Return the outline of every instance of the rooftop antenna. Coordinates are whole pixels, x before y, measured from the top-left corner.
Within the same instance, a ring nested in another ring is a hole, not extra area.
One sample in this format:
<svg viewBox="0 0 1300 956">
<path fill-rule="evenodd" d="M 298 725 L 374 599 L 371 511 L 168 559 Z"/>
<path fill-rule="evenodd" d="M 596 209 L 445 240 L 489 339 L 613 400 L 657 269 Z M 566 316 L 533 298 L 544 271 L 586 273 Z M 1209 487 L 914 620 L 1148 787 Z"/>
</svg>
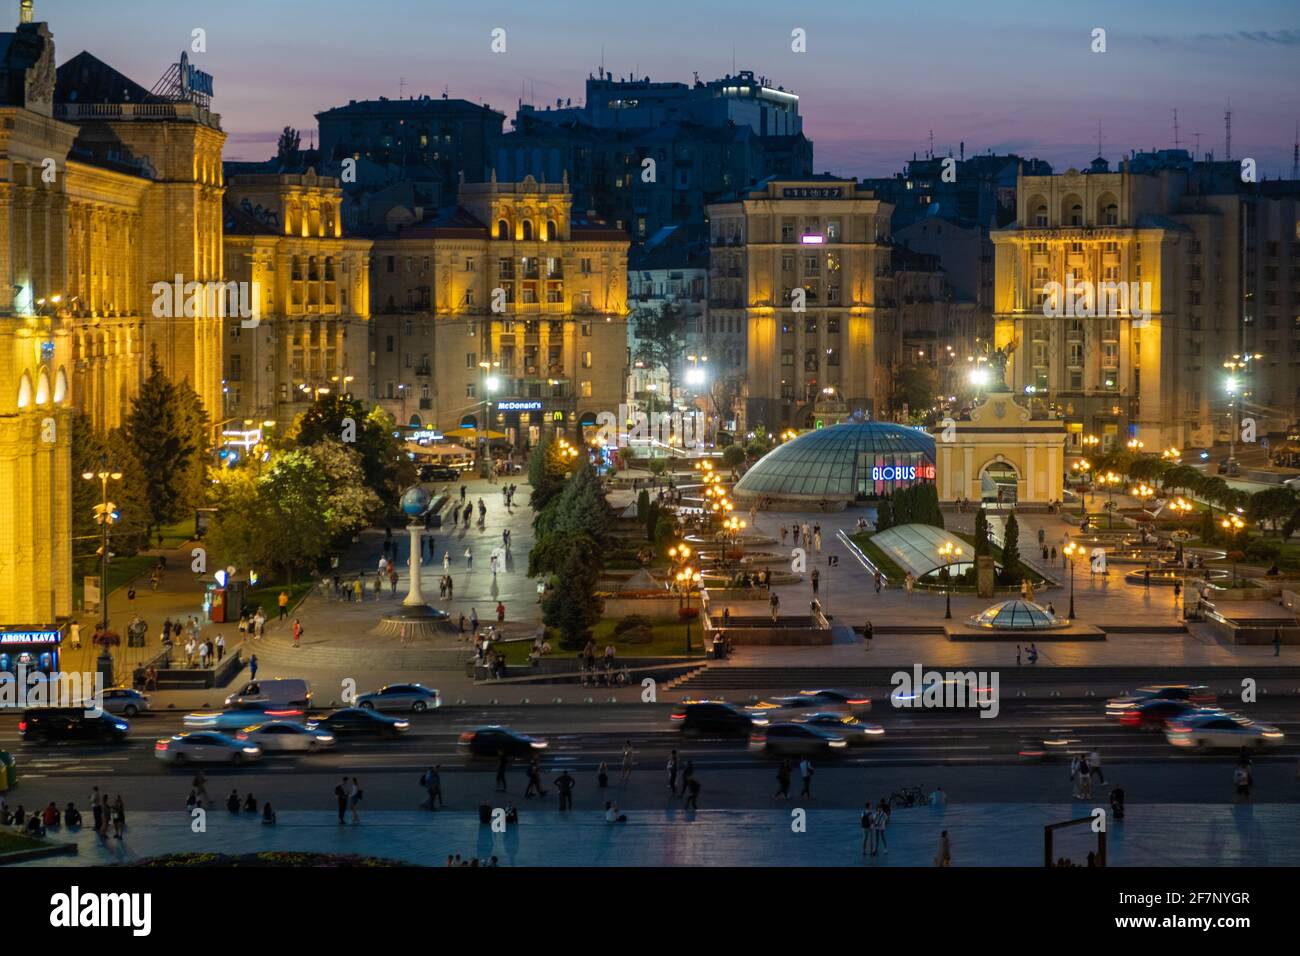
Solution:
<svg viewBox="0 0 1300 956">
<path fill-rule="evenodd" d="M 1100 120 L 1099 118 L 1097 128 L 1097 156 L 1101 157 L 1103 153 L 1103 131 L 1101 118 Z"/>
<path fill-rule="evenodd" d="M 1224 116 L 1225 124 L 1225 145 L 1226 159 L 1231 161 L 1231 123 L 1232 111 L 1229 99 Z"/>
<path fill-rule="evenodd" d="M 732 75 L 734 76 L 736 72 L 736 55 L 735 44 L 733 40 Z"/>
<path fill-rule="evenodd" d="M 1195 160 L 1200 153 L 1200 138 L 1202 135 L 1199 131 L 1191 134 L 1194 138 L 1195 145 L 1193 159 Z"/>
<path fill-rule="evenodd" d="M 1178 150 L 1180 147 L 1179 131 L 1178 116 L 1178 112 L 1176 108 L 1172 109 L 1173 117 L 1174 150 Z"/>
<path fill-rule="evenodd" d="M 1300 121 L 1298 121 L 1296 127 L 1296 135 L 1293 148 L 1292 180 L 1300 178 Z"/>
<path fill-rule="evenodd" d="M 934 158 L 934 151 L 933 147 L 934 145 L 933 132 L 932 128 L 929 132 L 929 147 L 928 158 Z"/>
<path fill-rule="evenodd" d="M 399 77 L 399 99 L 403 99 L 404 89 L 406 82 L 404 77 Z"/>
</svg>

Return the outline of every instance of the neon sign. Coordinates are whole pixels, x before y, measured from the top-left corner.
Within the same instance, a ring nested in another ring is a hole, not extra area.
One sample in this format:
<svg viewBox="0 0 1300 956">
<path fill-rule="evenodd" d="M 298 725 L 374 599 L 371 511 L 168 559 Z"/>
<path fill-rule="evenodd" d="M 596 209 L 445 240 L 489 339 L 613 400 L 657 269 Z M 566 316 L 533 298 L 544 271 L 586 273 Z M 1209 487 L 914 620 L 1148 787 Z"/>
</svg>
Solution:
<svg viewBox="0 0 1300 956">
<path fill-rule="evenodd" d="M 936 469 L 934 465 L 928 464 L 919 465 L 879 466 L 872 466 L 872 481 L 912 481 L 919 478 L 925 480 L 934 480 L 936 476 Z"/>
</svg>

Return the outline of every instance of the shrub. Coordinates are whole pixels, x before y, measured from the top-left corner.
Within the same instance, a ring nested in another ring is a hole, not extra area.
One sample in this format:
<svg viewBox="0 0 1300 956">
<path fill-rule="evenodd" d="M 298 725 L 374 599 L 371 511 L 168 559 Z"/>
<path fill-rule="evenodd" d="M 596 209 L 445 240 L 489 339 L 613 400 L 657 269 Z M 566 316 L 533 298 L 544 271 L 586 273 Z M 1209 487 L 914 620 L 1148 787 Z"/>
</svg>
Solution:
<svg viewBox="0 0 1300 956">
<path fill-rule="evenodd" d="M 1262 563 L 1271 563 L 1277 560 L 1281 553 L 1281 548 L 1276 544 L 1260 539 L 1256 539 L 1249 542 L 1244 550 L 1245 557 L 1250 560 Z"/>
<path fill-rule="evenodd" d="M 699 609 L 695 607 L 682 607 L 678 609 L 678 617 L 682 620 L 693 620 L 699 618 Z"/>
<path fill-rule="evenodd" d="M 634 614 L 630 614 L 619 620 L 614 626 L 613 631 L 615 635 L 620 635 L 629 630 L 642 627 L 648 628 L 652 626 L 651 621 L 643 615 Z"/>
<path fill-rule="evenodd" d="M 648 644 L 652 642 L 653 638 L 653 631 L 651 627 L 647 626 L 638 626 L 630 628 L 615 635 L 616 639 L 619 643 L 634 644 Z"/>
</svg>

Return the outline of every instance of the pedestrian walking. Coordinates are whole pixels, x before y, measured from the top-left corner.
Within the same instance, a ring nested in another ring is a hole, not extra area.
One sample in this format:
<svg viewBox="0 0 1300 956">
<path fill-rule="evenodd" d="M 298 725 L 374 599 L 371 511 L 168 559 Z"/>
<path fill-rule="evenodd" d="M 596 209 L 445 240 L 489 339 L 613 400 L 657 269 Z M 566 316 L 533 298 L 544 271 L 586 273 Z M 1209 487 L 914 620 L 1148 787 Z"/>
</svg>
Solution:
<svg viewBox="0 0 1300 956">
<path fill-rule="evenodd" d="M 504 603 L 499 600 L 496 609 L 496 616 L 498 624 L 504 623 L 505 615 L 506 611 Z"/>
<path fill-rule="evenodd" d="M 777 772 L 778 789 L 775 795 L 784 799 L 790 799 L 789 790 L 791 779 L 791 767 L 789 759 L 785 758 L 782 762 Z"/>
<path fill-rule="evenodd" d="M 258 610 L 254 616 L 255 639 L 263 638 L 266 620 L 266 615 L 263 608 L 259 606 Z"/>
<path fill-rule="evenodd" d="M 677 751 L 673 748 L 667 761 L 668 785 L 671 793 L 676 797 L 677 791 L 677 779 L 679 767 Z"/>
<path fill-rule="evenodd" d="M 606 762 L 602 761 L 598 768 L 597 777 L 598 789 L 606 789 L 608 785 L 608 767 Z"/>
<path fill-rule="evenodd" d="M 463 555 L 466 561 L 467 569 L 472 571 L 473 554 L 471 547 L 466 547 Z"/>
<path fill-rule="evenodd" d="M 634 752 L 630 740 L 626 740 L 623 748 L 620 779 L 620 783 L 625 783 L 629 780 L 634 764 Z"/>
<path fill-rule="evenodd" d="M 298 647 L 303 630 L 301 623 L 299 618 L 294 618 L 292 625 L 294 647 Z"/>
<path fill-rule="evenodd" d="M 693 759 L 688 758 L 683 765 L 682 770 L 682 780 L 680 793 L 677 795 L 685 796 L 687 792 L 694 775 Z"/>
<path fill-rule="evenodd" d="M 225 642 L 224 635 L 219 633 L 216 639 L 215 645 L 216 653 L 216 660 L 219 664 L 224 657 L 225 651 Z"/>
<path fill-rule="evenodd" d="M 249 657 L 250 680 L 255 680 L 258 668 L 258 660 L 255 654 L 254 654 Z"/>
<path fill-rule="evenodd" d="M 1101 767 L 1101 758 L 1099 752 L 1094 749 L 1086 756 L 1086 766 L 1088 775 L 1097 777 L 1100 784 L 1104 786 L 1106 783 Z"/>
<path fill-rule="evenodd" d="M 443 801 L 441 792 L 440 773 L 440 764 L 429 768 L 421 779 L 421 785 L 426 789 L 428 806 L 431 811 L 436 810 Z"/>
<path fill-rule="evenodd" d="M 1282 642 L 1281 639 L 1281 632 L 1280 628 L 1275 628 L 1274 637 L 1272 643 L 1274 650 L 1274 656 L 1276 657 L 1280 656 L 1280 651 Z"/>
<path fill-rule="evenodd" d="M 496 769 L 495 790 L 502 792 L 507 792 L 506 771 L 509 765 L 509 759 L 502 749 L 498 754 Z"/>
<path fill-rule="evenodd" d="M 1254 780 L 1248 764 L 1240 763 L 1234 769 L 1233 776 L 1236 798 L 1240 801 L 1249 801 L 1251 797 L 1251 788 Z"/>
<path fill-rule="evenodd" d="M 362 790 L 359 784 L 358 777 L 351 777 L 351 783 L 348 790 L 348 802 L 351 812 L 351 821 L 354 825 L 360 823 L 359 808 L 362 800 L 363 794 Z"/>
<path fill-rule="evenodd" d="M 818 593 L 819 589 L 820 574 L 818 570 L 814 569 L 811 574 L 811 582 L 812 592 L 815 597 Z"/>
<path fill-rule="evenodd" d="M 279 620 L 284 621 L 288 613 L 289 596 L 287 592 L 282 590 L 279 594 L 277 600 L 279 611 Z"/>
<path fill-rule="evenodd" d="M 1016 665 L 1020 666 L 1022 662 L 1022 649 L 1020 645 L 1016 645 Z"/>
<path fill-rule="evenodd" d="M 470 630 L 477 636 L 479 624 L 479 620 L 476 609 L 472 607 L 470 619 Z"/>
<path fill-rule="evenodd" d="M 192 791 L 195 795 L 197 800 L 197 805 L 202 806 L 205 804 L 211 806 L 211 801 L 206 789 L 207 779 L 200 769 L 192 780 Z"/>
<path fill-rule="evenodd" d="M 778 619 L 780 605 L 780 601 L 778 595 L 772 591 L 769 601 L 771 620 L 775 623 Z"/>
<path fill-rule="evenodd" d="M 543 789 L 542 783 L 540 777 L 540 760 L 534 755 L 527 770 L 528 782 L 524 796 L 527 798 L 533 796 L 535 792 L 539 797 L 543 797 L 547 794 Z"/>
<path fill-rule="evenodd" d="M 800 797 L 811 797 L 811 785 L 813 776 L 815 771 L 812 763 L 809 758 L 805 757 L 800 761 L 799 768 L 802 784 Z"/>
<path fill-rule="evenodd" d="M 874 583 L 875 591 L 878 596 L 881 593 L 883 585 L 883 576 L 880 570 L 878 568 L 874 575 Z"/>
<path fill-rule="evenodd" d="M 871 803 L 867 800 L 860 815 L 860 826 L 863 832 L 862 855 L 866 856 L 870 851 L 874 856 L 874 813 Z"/>
<path fill-rule="evenodd" d="M 693 810 L 698 810 L 698 798 L 701 787 L 698 780 L 692 778 L 689 782 L 689 786 L 683 791 L 686 796 L 684 807 Z"/>
</svg>

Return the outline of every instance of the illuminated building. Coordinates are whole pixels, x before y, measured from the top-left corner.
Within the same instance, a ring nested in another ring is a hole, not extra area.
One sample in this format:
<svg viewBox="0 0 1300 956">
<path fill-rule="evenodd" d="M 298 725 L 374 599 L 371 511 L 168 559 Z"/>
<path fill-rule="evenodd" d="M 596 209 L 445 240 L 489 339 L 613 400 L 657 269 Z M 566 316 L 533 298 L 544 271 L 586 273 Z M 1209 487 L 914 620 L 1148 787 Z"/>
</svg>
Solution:
<svg viewBox="0 0 1300 956">
<path fill-rule="evenodd" d="M 226 281 L 240 283 L 239 294 L 257 296 L 255 315 L 231 314 L 225 320 L 225 416 L 287 424 L 322 391 L 366 394 L 369 340 L 369 266 L 370 240 L 344 237 L 340 217 L 342 191 L 339 181 L 309 169 L 302 173 L 232 175 L 227 182 L 224 243 Z"/>
<path fill-rule="evenodd" d="M 554 431 L 594 425 L 599 412 L 615 412 L 624 400 L 627 364 L 627 237 L 603 222 L 574 217 L 567 185 L 525 179 L 522 183 L 461 184 L 459 206 L 438 218 L 374 239 L 370 397 L 389 409 L 402 424 L 443 429 L 489 426 L 517 446 L 532 445 Z"/>
</svg>

